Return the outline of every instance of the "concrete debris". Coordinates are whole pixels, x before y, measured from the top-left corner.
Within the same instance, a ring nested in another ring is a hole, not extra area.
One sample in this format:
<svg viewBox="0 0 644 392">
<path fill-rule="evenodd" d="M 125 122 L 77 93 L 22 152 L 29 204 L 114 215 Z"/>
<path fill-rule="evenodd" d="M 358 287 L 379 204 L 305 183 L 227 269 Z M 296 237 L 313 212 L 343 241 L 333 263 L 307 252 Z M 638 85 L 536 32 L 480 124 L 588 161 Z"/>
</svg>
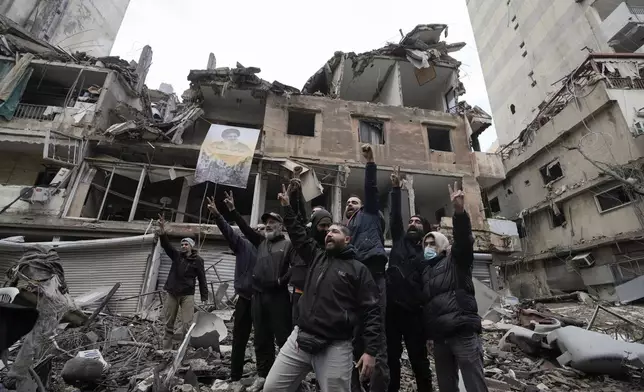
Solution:
<svg viewBox="0 0 644 392">
<path fill-rule="evenodd" d="M 100 287 L 93 290 L 87 293 L 81 295 L 74 298 L 74 303 L 80 308 L 88 307 L 97 303 L 102 299 L 105 298 L 112 288 L 112 286 L 103 286 L 105 287 Z"/>
</svg>

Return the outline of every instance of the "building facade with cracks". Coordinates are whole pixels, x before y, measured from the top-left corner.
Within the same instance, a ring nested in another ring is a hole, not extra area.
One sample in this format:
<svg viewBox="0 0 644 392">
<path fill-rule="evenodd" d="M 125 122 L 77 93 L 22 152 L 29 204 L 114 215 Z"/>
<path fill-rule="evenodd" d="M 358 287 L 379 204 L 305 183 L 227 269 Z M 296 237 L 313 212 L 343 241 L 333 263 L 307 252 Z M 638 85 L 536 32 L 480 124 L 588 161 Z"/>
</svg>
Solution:
<svg viewBox="0 0 644 392">
<path fill-rule="evenodd" d="M 506 180 L 486 190 L 486 206 L 488 215 L 515 219 L 519 226 L 523 255 L 506 260 L 501 269 L 512 291 L 524 297 L 543 295 L 550 290 L 589 290 L 609 300 L 632 300 L 628 291 L 621 299 L 619 286 L 644 274 L 642 262 L 644 223 L 642 198 L 644 142 L 644 112 L 644 56 L 640 54 L 592 54 L 567 76 L 561 88 L 541 106 L 538 114 L 513 143 L 500 149 L 506 171 Z"/>
<path fill-rule="evenodd" d="M 6 157 L 0 189 L 0 199 L 7 208 L 0 214 L 0 232 L 5 236 L 24 236 L 27 242 L 56 240 L 73 296 L 94 287 L 122 282 L 116 299 L 153 292 L 163 286 L 171 264 L 153 238 L 154 222 L 159 213 L 166 215 L 168 234 L 176 241 L 190 235 L 198 242 L 212 293 L 227 283 L 226 295 L 233 298 L 234 255 L 230 252 L 205 205 L 206 195 L 222 200 L 225 191 L 233 191 L 238 211 L 254 226 L 265 211 L 280 212 L 276 195 L 297 164 L 305 168 L 303 185 L 315 190 L 307 202 L 308 208 L 319 205 L 331 211 L 336 220 L 342 220 L 345 200 L 352 194 L 363 195 L 364 164 L 360 159 L 360 144 L 372 144 L 379 168 L 378 184 L 383 215 L 388 220 L 389 174 L 398 165 L 405 174 L 403 217 L 421 213 L 448 236 L 451 230 L 451 205 L 446 185 L 462 181 L 476 239 L 476 276 L 491 287 L 498 287 L 492 257 L 520 250 L 515 222 L 485 218 L 480 187 L 494 185 L 506 176 L 500 157 L 478 151 L 477 136 L 491 124 L 490 115 L 457 99 L 465 92 L 458 78 L 459 63 L 448 54 L 464 46 L 441 41 L 446 25 L 420 25 L 398 42 L 364 54 L 336 53 L 306 84 L 302 90 L 260 78 L 256 67 L 217 67 L 212 55 L 206 69 L 189 71 L 190 88 L 179 98 L 168 90 L 150 90 L 143 84 L 153 50 L 145 47 L 138 62 L 131 64 L 112 57 L 75 57 L 20 30 L 10 30 L 46 48 L 9 66 L 14 83 L 11 113 L 0 123 L 0 151 Z M 260 130 L 246 189 L 194 182 L 194 172 L 202 142 L 213 123 Z M 0 268 L 16 260 L 24 245 L 0 241 Z M 138 312 L 153 302 L 152 296 L 122 300 L 123 312 Z M 49 83 L 59 90 L 56 102 L 26 102 L 33 90 L 44 96 Z M 20 51 L 21 46 L 9 45 L 6 50 Z M 70 73 L 62 80 L 55 75 L 64 71 Z M 90 270 L 95 279 L 86 280 Z M 390 245 L 388 229 L 384 235 Z"/>
</svg>

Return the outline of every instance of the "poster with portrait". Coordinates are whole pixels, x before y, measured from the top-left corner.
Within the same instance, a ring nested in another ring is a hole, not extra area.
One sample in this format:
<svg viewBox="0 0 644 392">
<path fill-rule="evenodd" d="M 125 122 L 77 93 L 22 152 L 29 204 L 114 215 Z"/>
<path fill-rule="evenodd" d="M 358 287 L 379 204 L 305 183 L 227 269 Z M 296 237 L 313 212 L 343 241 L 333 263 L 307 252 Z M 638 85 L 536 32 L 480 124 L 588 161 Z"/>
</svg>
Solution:
<svg viewBox="0 0 644 392">
<path fill-rule="evenodd" d="M 219 184 L 246 189 L 252 161 L 260 130 L 226 125 L 213 124 L 209 129 L 208 133 L 201 147 L 200 153 L 195 172 L 195 183 L 201 183 L 207 181 Z"/>
</svg>

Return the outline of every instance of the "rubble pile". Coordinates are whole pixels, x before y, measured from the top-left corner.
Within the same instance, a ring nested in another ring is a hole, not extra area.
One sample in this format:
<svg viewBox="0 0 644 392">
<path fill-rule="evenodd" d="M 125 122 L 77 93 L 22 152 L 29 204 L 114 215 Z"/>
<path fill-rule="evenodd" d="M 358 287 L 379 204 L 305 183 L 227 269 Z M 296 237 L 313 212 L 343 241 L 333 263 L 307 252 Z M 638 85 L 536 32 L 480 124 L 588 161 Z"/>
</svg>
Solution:
<svg viewBox="0 0 644 392">
<path fill-rule="evenodd" d="M 156 372 L 159 380 L 164 380 L 177 356 L 177 351 L 162 351 L 163 326 L 160 321 L 151 322 L 135 317 L 124 317 L 116 315 L 100 315 L 89 327 L 73 327 L 67 323 L 60 324 L 36 360 L 36 367 L 46 365 L 50 370 L 43 374 L 39 374 L 48 391 L 57 392 L 68 392 L 85 390 L 102 391 L 152 391 Z M 220 352 L 210 349 L 194 349 L 189 347 L 169 383 L 169 391 L 173 387 L 188 384 L 195 389 L 176 389 L 181 391 L 194 390 L 210 390 L 215 382 L 219 385 L 228 378 L 230 365 L 230 348 L 232 324 L 227 321 L 228 337 L 222 341 Z M 249 355 L 247 369 L 248 378 L 242 384 L 252 385 L 255 381 L 255 369 L 253 358 Z M 6 368 L 0 371 L 0 390 L 4 391 L 3 386 L 11 390 L 13 385 Z M 102 372 L 96 376 L 92 376 L 91 364 L 102 363 Z M 22 341 L 10 349 L 9 360 L 13 361 L 21 346 Z"/>
</svg>

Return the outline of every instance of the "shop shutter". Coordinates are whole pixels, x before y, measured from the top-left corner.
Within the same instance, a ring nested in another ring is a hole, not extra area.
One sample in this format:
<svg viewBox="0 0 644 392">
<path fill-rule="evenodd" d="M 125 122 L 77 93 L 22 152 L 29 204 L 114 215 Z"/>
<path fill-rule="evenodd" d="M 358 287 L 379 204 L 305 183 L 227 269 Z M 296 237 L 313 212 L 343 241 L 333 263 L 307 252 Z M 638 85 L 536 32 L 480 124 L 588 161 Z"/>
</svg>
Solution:
<svg viewBox="0 0 644 392">
<path fill-rule="evenodd" d="M 214 294 L 218 288 L 220 283 L 228 283 L 227 295 L 230 300 L 235 296 L 234 287 L 235 256 L 224 241 L 206 240 L 202 246 L 199 254 L 204 260 L 205 269 L 207 269 L 206 274 L 210 296 Z M 163 290 L 166 281 L 171 267 L 171 260 L 161 249 L 161 261 L 158 276 L 157 290 Z M 195 301 L 200 303 L 200 298 L 198 286 L 198 282 L 196 282 L 195 291 Z M 180 246 L 180 240 L 173 241 L 173 245 L 178 249 Z"/>
<path fill-rule="evenodd" d="M 108 304 L 110 312 L 125 315 L 135 314 L 138 309 L 139 297 L 120 301 L 118 299 L 137 296 L 141 294 L 149 262 L 153 252 L 153 245 L 154 235 L 147 236 L 127 237 L 116 239 L 63 242 L 42 244 L 55 247 L 65 274 L 65 278 L 71 297 L 73 298 L 104 286 L 112 286 L 120 282 L 121 286 Z M 24 247 L 32 244 L 0 244 L 0 262 L 1 274 L 0 281 L 6 281 L 5 271 L 22 257 Z"/>
<path fill-rule="evenodd" d="M 475 253 L 473 268 L 473 277 L 477 279 L 487 286 L 493 289 L 491 278 L 491 255 L 487 254 L 479 254 Z"/>
<path fill-rule="evenodd" d="M 130 315 L 136 313 L 138 309 L 139 298 L 133 298 L 119 301 L 120 298 L 126 298 L 141 295 L 148 263 L 153 251 L 152 241 L 146 241 L 136 244 L 100 246 L 82 249 L 59 249 L 58 253 L 65 272 L 65 277 L 71 296 L 75 297 L 104 286 L 113 286 L 120 281 L 121 285 L 108 305 L 110 312 L 126 315 Z"/>
</svg>

